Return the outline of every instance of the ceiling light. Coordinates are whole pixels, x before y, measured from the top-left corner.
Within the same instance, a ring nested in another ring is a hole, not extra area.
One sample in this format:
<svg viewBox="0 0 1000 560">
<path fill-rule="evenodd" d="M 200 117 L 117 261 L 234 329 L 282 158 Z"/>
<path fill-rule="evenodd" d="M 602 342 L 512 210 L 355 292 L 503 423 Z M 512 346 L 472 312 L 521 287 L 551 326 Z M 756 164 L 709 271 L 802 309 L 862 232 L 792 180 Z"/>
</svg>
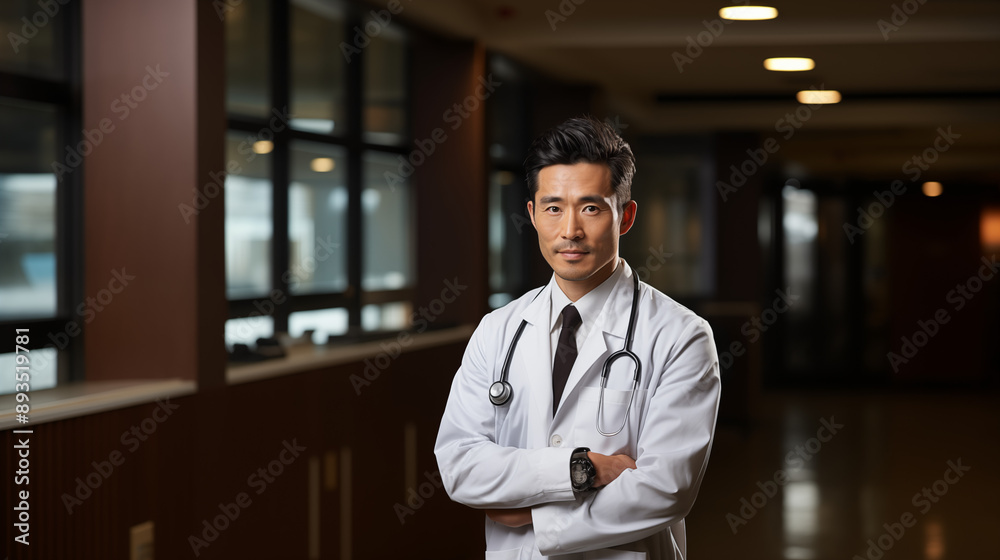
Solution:
<svg viewBox="0 0 1000 560">
<path fill-rule="evenodd" d="M 265 154 L 270 153 L 273 149 L 273 142 L 264 140 L 254 142 L 252 148 L 255 153 L 260 154 Z"/>
<path fill-rule="evenodd" d="M 719 14 L 721 18 L 731 20 L 741 20 L 745 21 L 754 20 L 765 20 L 777 18 L 778 13 L 776 8 L 765 6 L 731 6 L 720 9 Z"/>
<path fill-rule="evenodd" d="M 778 58 L 769 58 L 764 61 L 764 66 L 767 70 L 774 71 L 805 71 L 812 70 L 815 66 L 813 59 L 801 57 L 780 57 Z"/>
<path fill-rule="evenodd" d="M 316 158 L 311 161 L 310 167 L 313 171 L 318 172 L 328 172 L 332 171 L 335 167 L 335 161 L 331 158 Z"/>
<path fill-rule="evenodd" d="M 835 90 L 819 90 L 812 89 L 799 91 L 796 96 L 799 103 L 812 105 L 821 104 L 833 104 L 841 102 L 841 94 Z"/>
<path fill-rule="evenodd" d="M 923 183 L 922 187 L 922 191 L 925 196 L 932 197 L 936 197 L 942 194 L 943 190 L 942 184 L 940 182 L 932 181 Z"/>
</svg>

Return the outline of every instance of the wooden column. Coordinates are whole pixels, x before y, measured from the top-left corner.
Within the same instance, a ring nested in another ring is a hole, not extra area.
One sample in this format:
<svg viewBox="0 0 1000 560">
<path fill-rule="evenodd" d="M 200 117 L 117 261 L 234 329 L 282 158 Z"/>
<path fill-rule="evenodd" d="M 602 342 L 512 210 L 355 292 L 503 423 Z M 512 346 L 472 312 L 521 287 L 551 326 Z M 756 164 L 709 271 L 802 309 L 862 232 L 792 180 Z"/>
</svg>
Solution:
<svg viewBox="0 0 1000 560">
<path fill-rule="evenodd" d="M 77 173 L 84 173 L 85 268 L 84 297 L 94 298 L 93 315 L 85 327 L 85 363 L 87 380 L 174 377 L 198 380 L 202 385 L 222 384 L 224 377 L 223 327 L 226 314 L 224 279 L 224 197 L 221 176 L 225 135 L 223 21 L 210 2 L 136 2 L 129 0 L 90 0 L 82 5 L 84 138 L 91 145 Z"/>
</svg>

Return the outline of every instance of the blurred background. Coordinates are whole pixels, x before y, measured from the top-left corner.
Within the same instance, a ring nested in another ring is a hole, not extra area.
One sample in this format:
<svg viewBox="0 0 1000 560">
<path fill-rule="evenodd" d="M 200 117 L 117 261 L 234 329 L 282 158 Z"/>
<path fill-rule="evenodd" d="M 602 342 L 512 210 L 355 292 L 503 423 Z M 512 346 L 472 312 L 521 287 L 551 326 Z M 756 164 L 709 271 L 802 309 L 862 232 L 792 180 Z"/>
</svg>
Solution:
<svg viewBox="0 0 1000 560">
<path fill-rule="evenodd" d="M 712 458 L 687 528 L 692 557 L 815 560 L 838 558 L 1000 559 L 991 531 L 999 523 L 1000 279 L 1000 3 L 984 0 L 772 2 L 773 14 L 720 13 L 725 3 L 579 0 L 396 0 L 372 3 L 344 0 L 4 0 L 0 13 L 0 171 L 0 429 L 4 429 L 4 554 L 12 558 L 482 558 L 482 514 L 450 502 L 438 481 L 432 446 L 452 377 L 480 317 L 550 279 L 525 210 L 524 154 L 534 136 L 572 116 L 591 115 L 616 128 L 636 152 L 638 219 L 620 251 L 642 279 L 705 317 L 714 328 L 724 392 Z M 30 481 L 16 482 L 16 429 L 31 429 Z M 20 497 L 30 489 L 31 546 L 17 543 Z"/>
</svg>

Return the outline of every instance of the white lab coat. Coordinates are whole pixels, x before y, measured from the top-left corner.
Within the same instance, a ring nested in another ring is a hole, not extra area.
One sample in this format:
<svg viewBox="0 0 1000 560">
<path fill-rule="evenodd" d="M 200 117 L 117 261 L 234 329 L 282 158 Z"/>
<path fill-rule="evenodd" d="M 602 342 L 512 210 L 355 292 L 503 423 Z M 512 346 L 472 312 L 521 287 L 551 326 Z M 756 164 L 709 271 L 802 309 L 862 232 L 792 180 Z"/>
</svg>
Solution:
<svg viewBox="0 0 1000 560">
<path fill-rule="evenodd" d="M 566 559 L 686 559 L 684 519 L 695 500 L 710 454 L 720 397 L 720 376 L 713 334 L 707 322 L 647 284 L 641 283 L 633 350 L 642 362 L 641 380 L 625 429 L 613 438 L 598 434 L 596 426 L 601 370 L 606 357 L 623 347 L 633 292 L 632 271 L 622 259 L 625 268 L 579 352 L 563 394 L 562 403 L 553 418 L 549 322 L 550 290 L 557 289 L 554 280 L 484 317 L 471 339 L 453 383 L 434 449 L 444 485 L 451 499 L 474 508 L 532 508 L 532 525 L 513 529 L 486 519 L 487 560 L 535 559 L 558 555 Z M 570 453 L 579 446 L 608 455 L 624 453 L 636 459 L 637 469 L 627 470 L 608 486 L 578 495 L 573 493 L 569 472 Z M 615 363 L 605 394 L 604 432 L 616 430 L 623 420 L 633 377 L 617 366 L 630 363 L 626 358 Z M 507 405 L 496 408 L 487 397 L 490 385 L 499 378 L 505 355 L 521 319 L 527 320 L 509 371 L 513 394 Z"/>
</svg>

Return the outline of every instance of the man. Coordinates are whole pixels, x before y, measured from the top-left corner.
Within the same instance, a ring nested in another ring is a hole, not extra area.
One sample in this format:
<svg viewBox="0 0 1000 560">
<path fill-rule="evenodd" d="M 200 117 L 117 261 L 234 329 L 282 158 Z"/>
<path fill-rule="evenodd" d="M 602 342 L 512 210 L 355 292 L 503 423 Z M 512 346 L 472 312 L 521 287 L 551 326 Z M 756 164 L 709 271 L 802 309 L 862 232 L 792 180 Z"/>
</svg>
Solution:
<svg viewBox="0 0 1000 560">
<path fill-rule="evenodd" d="M 538 235 L 540 250 L 554 272 L 550 282 L 486 316 L 473 334 L 453 383 L 435 447 L 444 486 L 453 500 L 486 511 L 487 559 L 587 558 L 686 559 L 684 519 L 696 498 L 712 445 L 720 392 L 718 360 L 710 327 L 705 321 L 650 286 L 639 282 L 618 252 L 619 239 L 634 223 L 637 207 L 629 192 L 636 165 L 630 147 L 608 125 L 589 118 L 576 118 L 545 133 L 534 142 L 525 163 L 531 199 L 526 206 Z M 630 329 L 635 337 L 629 346 L 641 365 L 637 383 L 632 359 L 615 357 L 602 390 L 602 371 L 608 358 L 626 346 Z"/>
</svg>

